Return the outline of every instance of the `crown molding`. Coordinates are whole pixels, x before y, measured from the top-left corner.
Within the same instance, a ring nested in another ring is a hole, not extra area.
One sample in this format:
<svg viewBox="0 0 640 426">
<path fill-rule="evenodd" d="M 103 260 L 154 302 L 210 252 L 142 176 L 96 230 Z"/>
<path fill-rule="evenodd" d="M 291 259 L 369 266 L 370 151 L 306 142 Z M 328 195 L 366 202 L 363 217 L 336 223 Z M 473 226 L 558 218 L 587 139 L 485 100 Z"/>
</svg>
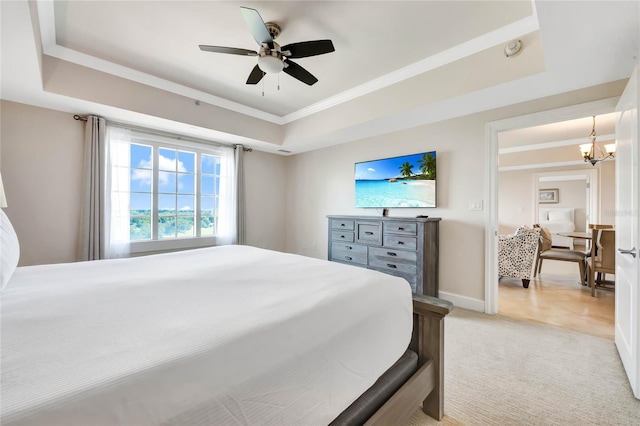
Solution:
<svg viewBox="0 0 640 426">
<path fill-rule="evenodd" d="M 56 58 L 164 90 L 256 118 L 280 125 L 287 124 L 365 95 L 461 59 L 523 35 L 539 30 L 539 25 L 534 1 L 532 0 L 532 14 L 527 17 L 407 66 L 338 94 L 283 116 L 273 114 L 235 102 L 161 78 L 120 65 L 58 45 L 56 39 L 54 0 L 37 0 L 37 7 L 43 53 Z"/>
<path fill-rule="evenodd" d="M 443 66 L 515 38 L 539 30 L 537 15 L 535 14 L 446 50 L 370 81 L 284 116 L 284 124 L 289 123 L 381 89 Z"/>
<path fill-rule="evenodd" d="M 282 117 L 232 101 L 195 89 L 127 67 L 58 45 L 56 41 L 54 4 L 52 0 L 38 0 L 38 13 L 43 53 L 53 57 L 103 72 L 190 98 L 246 115 L 280 125 L 284 124 Z"/>
</svg>

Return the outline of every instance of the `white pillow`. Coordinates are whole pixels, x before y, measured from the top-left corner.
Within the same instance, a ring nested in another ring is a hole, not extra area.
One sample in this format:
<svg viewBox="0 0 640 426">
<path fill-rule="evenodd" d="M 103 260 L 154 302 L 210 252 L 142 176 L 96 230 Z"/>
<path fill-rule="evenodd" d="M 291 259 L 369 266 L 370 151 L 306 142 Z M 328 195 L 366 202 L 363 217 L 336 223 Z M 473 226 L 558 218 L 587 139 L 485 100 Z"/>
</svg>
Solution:
<svg viewBox="0 0 640 426">
<path fill-rule="evenodd" d="M 571 219 L 569 211 L 549 211 L 548 221 L 571 221 Z"/>
<path fill-rule="evenodd" d="M 14 229 L 4 211 L 0 208 L 0 289 L 3 289 L 9 281 L 17 266 L 19 258 L 20 252 L 18 239 Z"/>
</svg>

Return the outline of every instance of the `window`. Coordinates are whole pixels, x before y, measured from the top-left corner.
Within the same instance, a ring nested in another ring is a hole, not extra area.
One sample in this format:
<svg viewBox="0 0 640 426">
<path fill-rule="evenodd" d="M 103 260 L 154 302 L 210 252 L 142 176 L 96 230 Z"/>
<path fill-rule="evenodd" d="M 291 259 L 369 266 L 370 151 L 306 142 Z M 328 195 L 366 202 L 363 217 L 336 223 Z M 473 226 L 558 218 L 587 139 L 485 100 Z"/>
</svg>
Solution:
<svg viewBox="0 0 640 426">
<path fill-rule="evenodd" d="M 121 228 L 116 234 L 130 243 L 132 252 L 145 250 L 136 250 L 135 246 L 152 245 L 146 250 L 168 247 L 184 247 L 205 245 L 198 243 L 193 243 L 194 239 L 214 238 L 220 234 L 221 198 L 221 187 L 227 178 L 221 174 L 225 160 L 224 148 L 135 133 L 111 132 L 109 138 L 111 169 L 111 221 Z M 193 242 L 175 244 L 179 240 Z M 119 217 L 119 221 L 112 218 Z"/>
</svg>

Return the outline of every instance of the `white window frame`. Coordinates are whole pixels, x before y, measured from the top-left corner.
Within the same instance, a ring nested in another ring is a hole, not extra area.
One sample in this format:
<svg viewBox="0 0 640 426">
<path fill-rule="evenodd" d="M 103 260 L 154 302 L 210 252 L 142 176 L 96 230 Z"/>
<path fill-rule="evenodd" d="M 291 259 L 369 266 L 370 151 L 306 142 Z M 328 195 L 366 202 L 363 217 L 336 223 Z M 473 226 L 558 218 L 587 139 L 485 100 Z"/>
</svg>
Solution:
<svg viewBox="0 0 640 426">
<path fill-rule="evenodd" d="M 157 252 L 163 252 L 193 248 L 207 247 L 216 245 L 216 236 L 199 236 L 200 232 L 201 174 L 199 158 L 202 154 L 222 157 L 218 146 L 182 140 L 135 131 L 132 130 L 130 144 L 147 145 L 152 146 L 152 209 L 151 226 L 152 240 L 130 240 L 130 254 L 134 256 L 138 254 L 147 254 Z M 177 151 L 188 151 L 197 153 L 194 170 L 195 182 L 194 207 L 195 211 L 194 226 L 197 224 L 195 237 L 189 237 L 158 239 L 157 223 L 158 217 L 157 201 L 158 193 L 158 173 L 159 148 L 175 149 Z M 219 194 L 215 194 L 214 203 L 215 208 L 215 198 L 219 198 Z M 216 225 L 217 227 L 218 216 L 216 216 Z"/>
</svg>

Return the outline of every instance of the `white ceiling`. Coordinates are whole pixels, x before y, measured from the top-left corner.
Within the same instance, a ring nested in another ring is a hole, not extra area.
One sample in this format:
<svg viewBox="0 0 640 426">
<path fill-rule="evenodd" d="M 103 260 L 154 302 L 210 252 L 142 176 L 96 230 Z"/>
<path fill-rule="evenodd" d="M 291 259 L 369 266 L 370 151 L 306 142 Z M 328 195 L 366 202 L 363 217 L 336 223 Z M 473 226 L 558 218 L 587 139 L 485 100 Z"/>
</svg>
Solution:
<svg viewBox="0 0 640 426">
<path fill-rule="evenodd" d="M 546 143 L 556 143 L 571 140 L 579 141 L 579 143 L 588 143 L 590 134 L 593 126 L 593 117 L 585 117 L 578 119 L 564 121 L 543 125 L 501 132 L 499 135 L 499 146 L 501 149 L 513 147 L 518 147 L 535 144 Z M 598 141 L 609 140 L 611 135 L 615 134 L 616 113 L 613 113 L 597 115 L 595 125 Z"/>
<path fill-rule="evenodd" d="M 315 1 L 293 2 L 202 2 L 183 1 L 163 2 L 64 1 L 54 3 L 56 41 L 58 45 L 121 65 L 264 111 L 282 116 L 347 90 L 492 31 L 531 14 L 531 5 L 527 2 L 325 2 Z M 280 80 L 280 91 L 276 93 L 278 78 L 274 75 L 267 76 L 264 86 L 265 96 L 261 96 L 262 84 L 254 86 L 243 84 L 257 62 L 257 58 L 203 52 L 198 49 L 199 44 L 236 47 L 254 50 L 258 48 L 240 13 L 240 5 L 257 9 L 265 22 L 272 21 L 280 25 L 283 31 L 276 41 L 282 45 L 307 40 L 332 39 L 336 49 L 335 53 L 295 60 L 318 78 L 319 82 L 310 88 L 282 73 Z M 452 16 L 457 20 L 456 31 L 451 31 L 449 23 Z"/>
<path fill-rule="evenodd" d="M 637 0 L 617 2 L 513 1 L 416 1 L 410 2 L 242 1 L 43 1 L 35 2 L 0 2 L 2 23 L 2 67 L 0 96 L 4 99 L 68 111 L 100 114 L 109 118 L 233 143 L 238 141 L 270 152 L 283 148 L 298 152 L 444 119 L 622 79 L 629 76 L 638 55 L 639 9 Z M 252 49 L 257 47 L 240 14 L 239 5 L 256 8 L 265 20 L 281 24 L 280 45 L 315 39 L 332 39 L 336 52 L 295 61 L 320 79 L 311 88 L 282 73 L 278 92 L 277 76 L 267 75 L 264 85 L 248 86 L 244 84 L 256 58 L 201 52 L 198 43 Z M 190 119 L 176 111 L 159 111 L 156 105 L 141 106 L 128 100 L 108 98 L 115 88 L 104 88 L 105 95 L 78 93 L 60 83 L 62 77 L 54 73 L 66 64 L 81 65 L 83 70 L 102 71 L 90 77 L 96 81 L 110 74 L 167 93 L 200 101 L 205 106 L 231 111 L 231 120 L 246 116 L 245 130 Z M 530 42 L 519 56 L 507 59 L 500 53 L 505 43 L 516 37 Z M 463 64 L 481 61 L 487 66 L 473 66 L 475 82 L 451 80 Z M 407 84 L 414 86 L 423 103 L 407 97 Z M 429 98 L 440 87 L 455 90 Z M 301 122 L 308 131 L 300 133 Z M 251 128 L 268 129 L 250 133 Z"/>
</svg>

